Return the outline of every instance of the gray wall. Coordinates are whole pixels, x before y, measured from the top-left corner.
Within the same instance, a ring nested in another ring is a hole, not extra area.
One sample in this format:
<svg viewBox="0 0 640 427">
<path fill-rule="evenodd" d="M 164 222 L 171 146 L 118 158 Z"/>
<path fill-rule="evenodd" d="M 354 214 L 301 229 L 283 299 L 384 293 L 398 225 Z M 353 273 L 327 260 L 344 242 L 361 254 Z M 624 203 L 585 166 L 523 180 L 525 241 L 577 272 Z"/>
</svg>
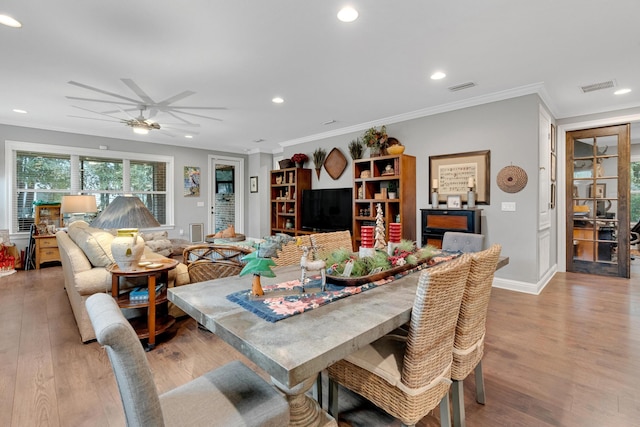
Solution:
<svg viewBox="0 0 640 427">
<path fill-rule="evenodd" d="M 207 176 L 209 155 L 221 155 L 245 159 L 246 166 L 248 157 L 242 154 L 186 148 L 182 147 L 177 151 L 174 146 L 118 139 L 107 138 L 5 125 L 0 125 L 0 200 L 6 200 L 5 141 L 14 141 L 99 149 L 99 145 L 106 145 L 110 150 L 128 152 L 145 153 L 170 156 L 174 157 L 174 190 L 175 200 L 174 229 L 168 230 L 171 238 L 189 238 L 189 223 L 203 223 L 207 232 L 208 197 L 210 190 L 211 178 Z M 183 197 L 183 170 L 184 166 L 196 166 L 201 168 L 201 185 L 199 197 Z M 3 204 L 0 208 L 0 224 L 7 223 L 6 219 L 9 214 L 8 207 Z M 12 239 L 20 246 L 24 246 L 27 242 L 16 238 Z M 245 230 L 249 219 L 245 215 Z M 180 229 L 184 230 L 184 236 L 179 235 Z M 204 202 L 204 206 L 197 206 L 198 202 Z M 248 178 L 244 178 L 248 187 Z"/>
<path fill-rule="evenodd" d="M 387 125 L 388 134 L 397 138 L 406 146 L 405 154 L 414 155 L 417 160 L 416 189 L 418 210 L 429 207 L 429 156 L 491 149 L 490 205 L 478 205 L 482 210 L 482 230 L 486 237 L 486 244 L 500 243 L 504 254 L 510 256 L 510 265 L 496 273 L 500 277 L 530 283 L 538 283 L 537 263 L 538 161 L 538 124 L 540 100 L 536 94 Z M 363 133 L 362 132 L 330 138 L 284 148 L 284 157 L 288 158 L 299 151 L 310 156 L 317 147 L 324 147 L 328 152 L 334 147 L 340 148 L 349 160 L 349 166 L 338 180 L 332 180 L 323 168 L 319 181 L 313 172 L 313 188 L 352 187 L 352 166 L 347 147 L 349 142 Z M 512 164 L 522 167 L 528 173 L 528 184 L 521 192 L 513 194 L 504 193 L 498 188 L 495 179 L 501 168 Z M 516 202 L 517 210 L 513 212 L 501 212 L 501 202 Z M 417 230 L 421 229 L 419 215 L 417 215 Z M 311 161 L 305 167 L 314 168 Z"/>
</svg>

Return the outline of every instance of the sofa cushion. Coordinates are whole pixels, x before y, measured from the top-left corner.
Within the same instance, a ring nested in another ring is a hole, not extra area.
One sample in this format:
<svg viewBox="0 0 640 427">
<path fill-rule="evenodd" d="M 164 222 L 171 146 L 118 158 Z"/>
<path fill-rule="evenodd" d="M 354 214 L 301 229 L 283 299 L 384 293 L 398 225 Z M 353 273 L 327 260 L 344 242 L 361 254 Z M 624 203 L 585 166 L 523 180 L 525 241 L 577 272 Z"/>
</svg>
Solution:
<svg viewBox="0 0 640 427">
<path fill-rule="evenodd" d="M 111 252 L 111 243 L 114 238 L 112 234 L 104 230 L 90 227 L 86 222 L 80 221 L 75 221 L 69 225 L 68 230 L 69 237 L 81 248 L 91 263 L 95 267 L 107 267 L 115 262 Z"/>
<path fill-rule="evenodd" d="M 156 232 L 148 232 L 140 233 L 140 235 L 145 242 L 145 245 L 149 248 L 154 252 L 164 256 L 170 256 L 173 252 L 173 246 L 171 240 L 169 240 L 167 231 L 158 231 Z"/>
</svg>

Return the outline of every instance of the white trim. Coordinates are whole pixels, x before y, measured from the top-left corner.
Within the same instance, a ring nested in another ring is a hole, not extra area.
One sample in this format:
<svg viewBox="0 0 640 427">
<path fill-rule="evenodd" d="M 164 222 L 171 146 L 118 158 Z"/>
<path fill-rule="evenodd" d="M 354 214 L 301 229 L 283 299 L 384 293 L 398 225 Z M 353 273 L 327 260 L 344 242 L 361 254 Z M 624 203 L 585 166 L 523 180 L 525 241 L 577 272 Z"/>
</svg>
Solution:
<svg viewBox="0 0 640 427">
<path fill-rule="evenodd" d="M 493 281 L 493 287 L 503 289 L 535 295 L 539 295 L 546 286 L 557 271 L 557 266 L 553 266 L 537 283 L 531 283 L 495 277 Z"/>
<path fill-rule="evenodd" d="M 15 157 L 13 153 L 18 151 L 50 153 L 74 156 L 92 156 L 102 158 L 113 158 L 125 161 L 133 160 L 162 162 L 167 164 L 166 177 L 166 223 L 163 227 L 174 227 L 174 157 L 154 154 L 106 150 L 69 146 L 62 146 L 43 143 L 26 142 L 5 140 L 5 204 L 6 214 L 2 228 L 11 228 L 13 207 L 12 201 L 13 189 L 13 179 L 15 172 Z M 75 188 L 70 188 L 71 193 L 77 192 Z M 15 235 L 25 234 L 23 231 Z M 127 176 L 122 178 L 128 180 Z"/>
<path fill-rule="evenodd" d="M 557 186 L 558 190 L 562 189 L 563 196 L 557 198 L 557 207 L 556 211 L 558 228 L 557 229 L 557 271 L 566 272 L 566 225 L 565 221 L 566 207 L 566 203 L 564 193 L 566 186 L 566 133 L 569 131 L 615 125 L 619 124 L 636 122 L 640 121 L 640 113 L 636 114 L 626 115 L 615 117 L 567 123 L 557 126 L 557 144 L 556 142 L 558 172 L 557 170 Z"/>
</svg>

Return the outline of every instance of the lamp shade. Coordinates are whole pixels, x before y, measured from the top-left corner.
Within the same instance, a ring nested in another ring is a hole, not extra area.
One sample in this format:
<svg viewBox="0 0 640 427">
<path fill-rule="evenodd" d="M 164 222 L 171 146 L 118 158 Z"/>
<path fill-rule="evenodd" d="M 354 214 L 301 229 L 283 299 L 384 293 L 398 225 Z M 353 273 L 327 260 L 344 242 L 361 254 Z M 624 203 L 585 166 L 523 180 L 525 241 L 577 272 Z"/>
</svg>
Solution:
<svg viewBox="0 0 640 427">
<path fill-rule="evenodd" d="M 61 208 L 61 212 L 68 214 L 89 213 L 93 213 L 97 212 L 97 208 L 96 201 L 95 197 L 90 195 L 69 195 L 62 197 Z"/>
<path fill-rule="evenodd" d="M 91 226 L 97 228 L 110 229 L 133 228 L 147 228 L 160 227 L 160 223 L 155 218 L 139 198 L 132 196 L 118 196 L 91 222 Z"/>
</svg>

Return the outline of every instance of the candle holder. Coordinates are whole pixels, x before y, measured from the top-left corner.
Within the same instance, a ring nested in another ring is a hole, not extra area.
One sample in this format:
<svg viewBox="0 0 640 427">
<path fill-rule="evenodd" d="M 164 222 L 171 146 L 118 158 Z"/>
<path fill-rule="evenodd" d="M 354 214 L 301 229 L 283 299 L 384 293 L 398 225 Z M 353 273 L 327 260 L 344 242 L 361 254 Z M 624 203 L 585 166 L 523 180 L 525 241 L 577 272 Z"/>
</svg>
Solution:
<svg viewBox="0 0 640 427">
<path fill-rule="evenodd" d="M 473 187 L 469 187 L 468 193 L 467 196 L 467 202 L 468 208 L 475 208 L 476 204 L 475 197 L 475 192 Z"/>
<path fill-rule="evenodd" d="M 438 209 L 439 207 L 439 195 L 436 189 L 435 188 L 431 194 L 431 200 L 432 208 L 434 209 Z"/>
</svg>

